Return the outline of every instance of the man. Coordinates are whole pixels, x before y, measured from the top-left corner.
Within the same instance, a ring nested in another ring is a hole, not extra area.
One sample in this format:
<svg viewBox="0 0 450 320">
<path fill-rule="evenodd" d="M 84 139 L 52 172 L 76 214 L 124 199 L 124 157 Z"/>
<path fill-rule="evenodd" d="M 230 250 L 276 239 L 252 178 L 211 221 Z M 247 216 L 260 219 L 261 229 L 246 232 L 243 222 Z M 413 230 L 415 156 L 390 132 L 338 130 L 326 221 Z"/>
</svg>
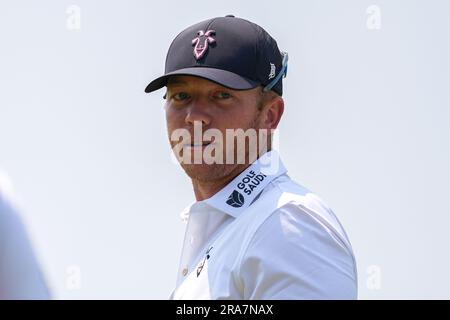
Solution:
<svg viewBox="0 0 450 320">
<path fill-rule="evenodd" d="M 26 231 L 12 199 L 11 189 L 5 175 L 0 172 L 0 300 L 35 299 L 49 299 L 50 295 L 29 241 Z"/>
<path fill-rule="evenodd" d="M 357 279 L 356 264 L 350 243 L 337 218 L 321 199 L 290 178 L 277 153 L 272 149 L 273 131 L 277 127 L 284 110 L 282 95 L 282 81 L 287 69 L 287 54 L 279 51 L 276 41 L 261 27 L 249 21 L 229 15 L 200 22 L 182 31 L 172 42 L 167 55 L 164 75 L 152 81 L 144 91 L 151 92 L 166 86 L 165 103 L 167 126 L 171 145 L 177 158 L 187 175 L 191 178 L 196 201 L 181 214 L 187 223 L 176 288 L 170 296 L 174 299 L 353 299 L 357 297 Z"/>
</svg>

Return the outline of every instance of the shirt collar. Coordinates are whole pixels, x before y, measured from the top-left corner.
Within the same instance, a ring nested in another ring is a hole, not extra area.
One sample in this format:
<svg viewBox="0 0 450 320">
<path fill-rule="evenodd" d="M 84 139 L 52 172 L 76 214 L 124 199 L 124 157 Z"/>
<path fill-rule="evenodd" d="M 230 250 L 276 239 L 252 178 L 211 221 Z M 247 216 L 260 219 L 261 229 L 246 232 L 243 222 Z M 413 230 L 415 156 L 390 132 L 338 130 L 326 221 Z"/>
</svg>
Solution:
<svg viewBox="0 0 450 320">
<path fill-rule="evenodd" d="M 286 173 L 287 171 L 282 162 L 277 151 L 272 150 L 264 154 L 249 166 L 227 185 L 213 196 L 202 201 L 194 202 L 185 209 L 181 214 L 182 220 L 187 221 L 191 211 L 201 209 L 209 206 L 226 213 L 235 218 L 249 207 L 268 184 L 276 178 Z"/>
</svg>

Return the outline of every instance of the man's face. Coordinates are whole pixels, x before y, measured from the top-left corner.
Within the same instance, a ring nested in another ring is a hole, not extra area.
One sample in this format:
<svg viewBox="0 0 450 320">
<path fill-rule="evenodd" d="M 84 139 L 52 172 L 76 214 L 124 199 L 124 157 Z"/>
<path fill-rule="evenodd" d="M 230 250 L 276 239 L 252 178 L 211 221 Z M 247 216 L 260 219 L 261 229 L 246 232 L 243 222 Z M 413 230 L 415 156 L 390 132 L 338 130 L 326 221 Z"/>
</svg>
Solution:
<svg viewBox="0 0 450 320">
<path fill-rule="evenodd" d="M 194 123 L 200 124 L 203 132 L 209 129 L 216 129 L 222 133 L 223 141 L 214 141 L 223 153 L 224 162 L 209 164 L 203 162 L 199 164 L 181 162 L 181 165 L 190 178 L 205 182 L 219 180 L 235 172 L 240 172 L 240 168 L 247 165 L 243 164 L 225 162 L 226 154 L 230 152 L 230 148 L 227 148 L 226 129 L 241 129 L 246 130 L 252 128 L 258 131 L 261 127 L 260 114 L 258 107 L 261 95 L 261 86 L 248 90 L 233 90 L 199 77 L 189 76 L 175 76 L 170 78 L 167 87 L 166 102 L 165 107 L 168 133 L 172 149 L 180 142 L 171 139 L 173 133 L 178 129 L 185 129 L 194 137 Z M 203 152 L 207 146 L 190 146 L 181 150 L 180 155 L 184 155 L 185 152 L 191 153 L 192 160 L 195 152 Z M 238 149 L 236 145 L 232 151 L 234 160 Z M 248 157 L 248 143 L 245 143 L 245 152 Z M 201 140 L 205 145 L 211 141 Z M 246 157 L 246 163 L 253 162 Z M 194 145 L 194 138 L 190 144 Z"/>
</svg>

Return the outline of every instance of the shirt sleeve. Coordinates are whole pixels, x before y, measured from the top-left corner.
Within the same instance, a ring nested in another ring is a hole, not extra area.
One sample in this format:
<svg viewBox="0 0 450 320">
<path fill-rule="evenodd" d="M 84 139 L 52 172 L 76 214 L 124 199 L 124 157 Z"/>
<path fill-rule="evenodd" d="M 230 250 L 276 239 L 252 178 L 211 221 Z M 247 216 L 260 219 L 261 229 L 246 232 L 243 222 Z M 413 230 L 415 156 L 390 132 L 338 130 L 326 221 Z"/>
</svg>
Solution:
<svg viewBox="0 0 450 320">
<path fill-rule="evenodd" d="M 243 299 L 261 299 L 265 300 L 290 299 L 357 299 L 357 281 L 356 268 L 352 251 L 337 235 L 335 230 L 328 226 L 296 204 L 288 204 L 274 212 L 257 230 L 242 257 L 239 273 L 239 278 L 243 288 Z"/>
<path fill-rule="evenodd" d="M 23 224 L 17 212 L 0 189 L 0 300 L 10 299 L 14 300 L 21 299 L 49 299 L 50 297 L 48 290 L 34 254 Z"/>
</svg>

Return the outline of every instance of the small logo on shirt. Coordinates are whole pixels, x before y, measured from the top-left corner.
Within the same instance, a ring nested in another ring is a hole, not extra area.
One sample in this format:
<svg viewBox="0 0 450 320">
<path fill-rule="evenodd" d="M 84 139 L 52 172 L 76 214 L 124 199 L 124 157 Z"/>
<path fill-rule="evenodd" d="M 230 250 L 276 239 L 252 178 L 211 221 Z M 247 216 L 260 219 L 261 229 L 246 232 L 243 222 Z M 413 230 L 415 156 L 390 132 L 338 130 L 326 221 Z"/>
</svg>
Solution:
<svg viewBox="0 0 450 320">
<path fill-rule="evenodd" d="M 206 254 L 203 260 L 200 264 L 197 269 L 197 276 L 198 278 L 200 274 L 203 269 L 204 266 L 206 262 L 210 257 L 210 254 L 209 253 L 213 247 L 210 247 L 206 252 Z"/>
<path fill-rule="evenodd" d="M 230 196 L 228 198 L 226 202 L 229 205 L 236 208 L 242 207 L 245 201 L 244 198 L 244 196 L 236 190 L 234 190 Z"/>
<path fill-rule="evenodd" d="M 270 69 L 269 80 L 275 77 L 276 69 L 275 64 L 271 63 L 270 64 Z"/>
</svg>

